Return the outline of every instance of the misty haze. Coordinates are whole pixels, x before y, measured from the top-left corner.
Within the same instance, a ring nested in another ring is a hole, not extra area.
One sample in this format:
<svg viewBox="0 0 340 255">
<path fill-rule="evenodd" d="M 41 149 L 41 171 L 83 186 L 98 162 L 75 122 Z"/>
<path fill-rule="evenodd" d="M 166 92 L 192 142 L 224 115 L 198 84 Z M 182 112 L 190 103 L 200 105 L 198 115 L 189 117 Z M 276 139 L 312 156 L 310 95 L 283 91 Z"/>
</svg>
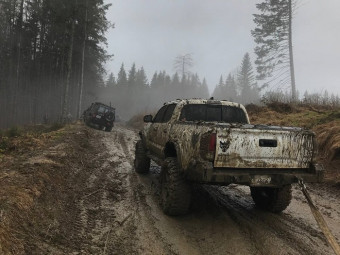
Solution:
<svg viewBox="0 0 340 255">
<path fill-rule="evenodd" d="M 258 0 L 254 1 L 224 0 L 206 1 L 200 0 L 0 0 L 0 254 L 333 254 L 340 254 L 340 188 L 340 14 L 340 2 L 336 0 Z"/>
</svg>

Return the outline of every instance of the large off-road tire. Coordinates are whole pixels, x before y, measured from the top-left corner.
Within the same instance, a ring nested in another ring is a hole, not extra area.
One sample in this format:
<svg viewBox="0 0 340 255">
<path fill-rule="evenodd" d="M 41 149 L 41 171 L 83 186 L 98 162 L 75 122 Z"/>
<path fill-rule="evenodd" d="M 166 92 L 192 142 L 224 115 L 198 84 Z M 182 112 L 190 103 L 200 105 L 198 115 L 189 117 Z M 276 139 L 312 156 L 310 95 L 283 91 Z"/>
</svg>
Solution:
<svg viewBox="0 0 340 255">
<path fill-rule="evenodd" d="M 279 213 L 286 209 L 289 204 L 290 204 L 292 197 L 292 190 L 291 185 L 286 185 L 280 188 L 258 187 L 251 187 L 251 195 L 256 205 L 261 208 L 269 211 L 275 213 Z"/>
<path fill-rule="evenodd" d="M 138 173 L 145 174 L 149 172 L 150 164 L 150 158 L 147 157 L 145 149 L 142 141 L 140 140 L 138 141 L 137 142 L 135 148 L 135 158 L 134 163 L 135 171 Z"/>
<path fill-rule="evenodd" d="M 189 209 L 191 197 L 191 191 L 190 186 L 191 185 L 187 184 L 182 172 L 181 172 L 176 158 L 172 157 L 167 157 L 164 162 L 161 171 L 161 205 L 163 210 L 165 214 L 173 216 L 186 214 Z"/>
</svg>

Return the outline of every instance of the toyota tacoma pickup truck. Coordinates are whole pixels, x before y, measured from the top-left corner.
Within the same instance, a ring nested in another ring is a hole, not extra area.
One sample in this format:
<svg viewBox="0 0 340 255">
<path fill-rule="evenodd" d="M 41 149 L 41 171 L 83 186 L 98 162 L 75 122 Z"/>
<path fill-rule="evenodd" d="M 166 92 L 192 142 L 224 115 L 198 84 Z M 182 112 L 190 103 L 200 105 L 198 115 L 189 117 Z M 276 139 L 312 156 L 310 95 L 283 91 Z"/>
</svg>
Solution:
<svg viewBox="0 0 340 255">
<path fill-rule="evenodd" d="M 220 185 L 239 184 L 249 186 L 253 200 L 258 207 L 276 213 L 283 211 L 289 204 L 292 197 L 290 184 L 298 182 L 301 178 L 304 182 L 320 182 L 323 177 L 323 167 L 315 163 L 316 145 L 314 133 L 306 129 L 295 127 L 285 127 L 265 125 L 251 125 L 245 107 L 241 104 L 219 100 L 189 99 L 172 101 L 164 104 L 153 118 L 152 114 L 144 116 L 145 128 L 139 132 L 140 138 L 136 144 L 134 167 L 137 173 L 144 174 L 149 172 L 151 159 L 161 166 L 160 182 L 161 186 L 161 205 L 165 214 L 172 215 L 186 214 L 189 209 L 191 198 L 191 183 Z"/>
</svg>

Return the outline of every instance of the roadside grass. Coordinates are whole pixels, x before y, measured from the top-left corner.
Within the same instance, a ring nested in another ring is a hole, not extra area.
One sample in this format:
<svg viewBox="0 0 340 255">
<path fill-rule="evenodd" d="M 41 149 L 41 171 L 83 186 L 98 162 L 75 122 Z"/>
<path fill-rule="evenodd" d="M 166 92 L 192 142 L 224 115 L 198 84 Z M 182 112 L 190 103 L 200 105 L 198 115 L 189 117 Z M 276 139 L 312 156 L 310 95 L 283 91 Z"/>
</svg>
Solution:
<svg viewBox="0 0 340 255">
<path fill-rule="evenodd" d="M 284 106 L 285 104 L 281 103 L 281 107 L 275 106 L 274 108 L 271 104 L 264 106 L 257 106 L 256 108 L 252 105 L 247 106 L 248 113 L 252 124 L 266 124 L 270 125 L 291 126 L 303 127 L 305 128 L 312 129 L 317 126 L 333 121 L 340 120 L 340 109 L 324 109 L 326 108 L 316 109 L 313 107 L 303 105 L 299 106 Z"/>
<path fill-rule="evenodd" d="M 68 160 L 72 161 L 76 159 L 81 149 L 86 150 L 85 146 L 89 141 L 85 138 L 89 136 L 86 130 L 82 131 L 79 124 L 73 124 L 64 126 L 59 124 L 54 124 L 50 125 L 43 125 L 20 127 L 20 132 L 15 134 L 14 138 L 9 136 L 15 132 L 8 130 L 1 130 L 0 137 L 3 146 L 3 150 L 0 154 L 0 247 L 0 254 L 41 254 L 34 252 L 38 244 L 47 239 L 57 242 L 59 235 L 52 230 L 56 215 L 64 215 L 55 211 L 60 210 L 61 198 L 65 192 L 61 192 L 69 171 L 65 171 L 61 166 Z M 64 144 L 66 145 L 60 149 L 54 149 L 54 145 Z"/>
<path fill-rule="evenodd" d="M 38 146 L 42 145 L 48 139 L 53 137 L 57 137 L 61 135 L 60 131 L 61 132 L 65 125 L 58 123 L 54 123 L 50 125 L 35 125 L 19 127 L 14 126 L 6 130 L 0 130 L 0 157 L 5 154 L 13 152 L 22 152 L 26 150 L 33 150 Z"/>
<path fill-rule="evenodd" d="M 281 107 L 269 105 L 261 106 L 248 105 L 247 108 L 251 124 L 263 124 L 285 126 L 295 126 L 309 129 L 315 132 L 319 151 L 317 161 L 323 163 L 326 167 L 325 180 L 333 182 L 340 183 L 340 108 L 336 108 L 324 106 L 295 105 L 291 106 L 285 106 L 280 102 Z"/>
</svg>

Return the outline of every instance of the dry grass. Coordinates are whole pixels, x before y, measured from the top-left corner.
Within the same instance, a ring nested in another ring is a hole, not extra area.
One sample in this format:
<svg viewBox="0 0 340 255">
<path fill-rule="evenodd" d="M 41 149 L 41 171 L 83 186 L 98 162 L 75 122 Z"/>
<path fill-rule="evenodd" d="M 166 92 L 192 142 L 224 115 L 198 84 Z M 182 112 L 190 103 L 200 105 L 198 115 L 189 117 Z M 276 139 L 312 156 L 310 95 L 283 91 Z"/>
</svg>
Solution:
<svg viewBox="0 0 340 255">
<path fill-rule="evenodd" d="M 140 113 L 138 114 L 133 116 L 126 124 L 128 126 L 135 129 L 139 130 L 143 129 L 144 125 L 144 123 L 143 119 L 146 114 L 147 113 Z"/>
<path fill-rule="evenodd" d="M 258 106 L 250 105 L 245 108 L 247 108 L 251 123 L 256 124 L 264 124 L 286 126 L 294 126 L 303 127 L 307 128 L 312 129 L 319 125 L 327 123 L 335 120 L 340 119 L 340 109 L 328 109 L 322 108 L 316 109 L 315 107 L 307 106 L 301 105 L 303 106 L 292 105 L 281 103 L 272 103 L 268 105 L 260 107 Z"/>
<path fill-rule="evenodd" d="M 284 126 L 296 126 L 310 129 L 315 132 L 319 149 L 319 158 L 318 160 L 323 162 L 327 169 L 326 174 L 326 179 L 340 183 L 340 168 L 338 162 L 340 162 L 340 109 L 338 108 L 325 107 L 325 106 L 320 107 L 304 105 L 295 105 L 291 106 L 281 103 L 275 104 L 273 103 L 266 106 L 259 106 L 249 105 L 247 108 L 251 123 L 256 124 L 264 124 Z"/>
<path fill-rule="evenodd" d="M 0 239 L 0 254 L 25 254 L 25 247 L 32 245 L 28 243 L 29 237 L 35 235 L 29 230 L 31 225 L 37 225 L 33 220 L 32 214 L 35 209 L 35 202 L 48 187 L 46 185 L 52 182 L 47 173 L 50 169 L 55 167 L 48 164 L 33 164 L 27 161 L 30 153 L 38 153 L 42 154 L 43 149 L 64 134 L 65 130 L 50 126 L 42 129 L 39 127 L 36 128 L 22 129 L 13 136 L 5 136 L 6 132 L 3 132 L 0 140 L 2 143 L 2 149 L 0 152 Z"/>
<path fill-rule="evenodd" d="M 340 159 L 340 120 L 337 120 L 314 127 L 314 131 L 316 132 L 319 146 L 319 150 L 322 156 L 329 162 L 335 160 Z"/>
<path fill-rule="evenodd" d="M 50 125 L 44 125 L 28 126 L 20 128 L 14 127 L 7 130 L 2 130 L 0 136 L 0 159 L 2 154 L 17 153 L 22 153 L 28 151 L 32 151 L 44 145 L 48 141 L 54 137 L 59 136 L 63 129 L 65 125 L 55 124 Z"/>
</svg>

